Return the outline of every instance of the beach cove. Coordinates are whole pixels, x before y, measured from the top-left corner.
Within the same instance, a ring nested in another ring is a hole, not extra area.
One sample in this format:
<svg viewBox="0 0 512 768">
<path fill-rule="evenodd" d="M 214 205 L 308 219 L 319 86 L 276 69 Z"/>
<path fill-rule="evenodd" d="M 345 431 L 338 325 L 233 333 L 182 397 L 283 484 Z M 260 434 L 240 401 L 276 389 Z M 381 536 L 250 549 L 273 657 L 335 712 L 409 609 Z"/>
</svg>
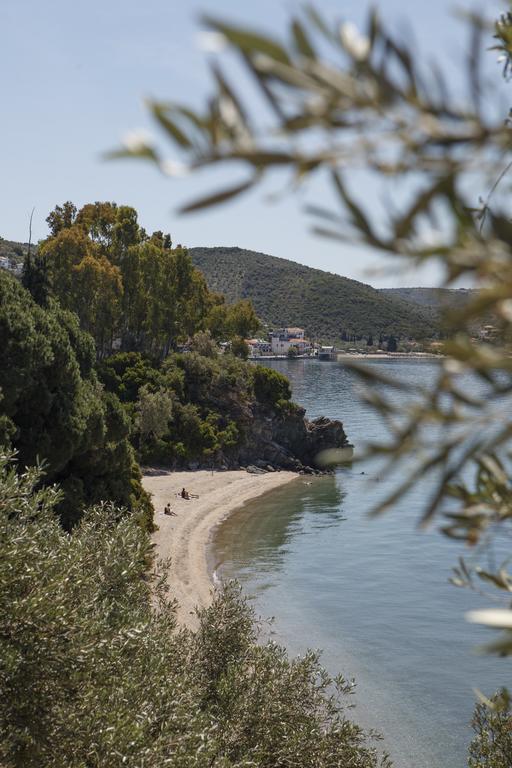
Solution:
<svg viewBox="0 0 512 768">
<path fill-rule="evenodd" d="M 208 550 L 214 531 L 227 517 L 247 503 L 298 478 L 296 473 L 283 471 L 264 474 L 250 474 L 244 470 L 222 471 L 210 471 L 204 470 L 176 472 L 168 472 L 164 470 L 148 470 L 143 479 L 144 488 L 152 495 L 157 529 L 152 536 L 157 559 L 170 560 L 168 579 L 172 597 L 178 601 L 177 617 L 179 623 L 192 629 L 197 627 L 196 608 L 206 607 L 211 601 L 213 583 L 208 564 Z M 179 494 L 185 487 L 193 497 L 189 500 L 183 499 Z M 174 514 L 164 515 L 164 508 L 169 503 Z"/>
<path fill-rule="evenodd" d="M 468 590 L 457 590 L 448 582 L 460 551 L 460 544 L 440 535 L 435 524 L 425 533 L 416 527 L 429 487 L 418 481 L 410 495 L 379 519 L 368 519 L 370 507 L 393 488 L 397 478 L 379 470 L 370 462 L 345 466 L 334 473 L 279 488 L 229 516 L 214 534 L 212 559 L 220 580 L 236 578 L 253 601 L 257 616 L 274 618 L 271 635 L 293 655 L 303 654 L 308 647 L 323 649 L 322 660 L 329 671 L 357 681 L 354 720 L 381 733 L 396 768 L 463 768 L 472 734 L 470 726 L 475 688 L 490 695 L 503 681 L 503 662 L 491 656 L 475 655 L 475 648 L 488 640 L 486 631 L 463 620 L 466 611 L 485 606 L 485 599 Z M 309 419 L 321 415 L 342 420 L 349 440 L 361 451 L 366 440 L 385 437 L 385 429 L 374 412 L 358 398 L 357 378 L 342 361 L 323 363 L 312 361 L 281 361 L 270 365 L 290 378 L 294 400 L 305 407 Z M 437 376 L 439 360 L 368 360 L 380 373 L 427 385 Z"/>
<path fill-rule="evenodd" d="M 157 530 L 153 536 L 158 557 L 172 559 L 169 581 L 172 595 L 179 602 L 178 621 L 194 629 L 197 625 L 195 608 L 207 605 L 212 597 L 212 569 L 221 581 L 236 577 L 246 594 L 254 598 L 255 613 L 263 618 L 274 617 L 272 636 L 293 654 L 303 654 L 308 647 L 324 649 L 322 659 L 329 672 L 357 680 L 355 720 L 382 733 L 396 768 L 462 768 L 465 764 L 475 687 L 491 694 L 503 679 L 502 664 L 493 657 L 473 655 L 474 648 L 487 639 L 485 631 L 464 621 L 464 612 L 479 605 L 478 595 L 456 590 L 447 582 L 460 547 L 434 530 L 421 534 L 416 527 L 426 490 L 419 482 L 410 496 L 381 519 L 370 521 L 366 513 L 381 494 L 391 491 L 395 479 L 375 472 L 371 465 L 348 465 L 332 475 L 308 478 L 287 472 L 252 475 L 244 471 L 153 473 L 144 477 L 144 487 L 153 494 Z M 341 361 L 322 364 L 308 360 L 275 362 L 271 366 L 290 377 L 294 399 L 306 408 L 307 417 L 342 418 L 349 438 L 360 448 L 366 438 L 384 434 L 376 416 L 358 399 L 355 376 Z M 425 383 L 436 375 L 438 360 L 377 360 L 369 362 L 383 373 Z M 183 487 L 200 498 L 187 501 L 175 497 Z M 169 501 L 177 516 L 165 516 L 162 511 Z"/>
</svg>

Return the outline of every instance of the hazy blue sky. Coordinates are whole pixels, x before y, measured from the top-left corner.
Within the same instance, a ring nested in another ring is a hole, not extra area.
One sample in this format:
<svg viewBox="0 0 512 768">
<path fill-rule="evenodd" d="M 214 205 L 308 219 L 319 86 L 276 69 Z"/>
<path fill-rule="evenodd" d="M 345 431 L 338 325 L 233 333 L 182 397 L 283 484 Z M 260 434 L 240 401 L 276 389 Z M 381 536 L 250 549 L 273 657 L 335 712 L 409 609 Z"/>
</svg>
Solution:
<svg viewBox="0 0 512 768">
<path fill-rule="evenodd" d="M 175 242 L 191 245 L 236 245 L 287 258 L 380 285 L 429 283 L 435 280 L 434 272 L 418 275 L 367 277 L 366 268 L 383 263 L 372 254 L 353 250 L 312 236 L 300 209 L 301 200 L 293 197 L 272 205 L 264 192 L 256 192 L 233 204 L 191 216 L 176 216 L 176 206 L 205 188 L 198 179 L 172 181 L 162 178 L 152 167 L 134 162 L 104 162 L 99 155 L 132 129 L 151 127 L 141 100 L 147 95 L 197 104 L 207 92 L 209 83 L 205 55 L 197 45 L 198 21 L 201 10 L 230 20 L 245 21 L 279 33 L 289 13 L 302 5 L 294 0 L 93 0 L 85 2 L 64 0 L 0 0 L 0 26 L 2 37 L 0 52 L 2 123 L 0 149 L 1 186 L 0 197 L 1 212 L 0 234 L 6 238 L 27 240 L 29 211 L 35 205 L 34 228 L 35 239 L 46 236 L 45 216 L 55 205 L 71 198 L 77 205 L 96 200 L 112 200 L 137 207 L 145 229 L 170 231 Z M 452 13 L 454 6 L 470 8 L 500 7 L 490 0 L 481 3 L 464 0 L 378 0 L 374 5 L 400 30 L 409 22 L 423 51 L 451 64 L 465 53 L 467 42 Z M 337 18 L 362 21 L 369 4 L 366 0 L 317 0 L 316 7 Z M 265 191 L 278 191 L 284 187 L 277 179 Z M 309 197 L 324 194 L 316 184 Z"/>
</svg>

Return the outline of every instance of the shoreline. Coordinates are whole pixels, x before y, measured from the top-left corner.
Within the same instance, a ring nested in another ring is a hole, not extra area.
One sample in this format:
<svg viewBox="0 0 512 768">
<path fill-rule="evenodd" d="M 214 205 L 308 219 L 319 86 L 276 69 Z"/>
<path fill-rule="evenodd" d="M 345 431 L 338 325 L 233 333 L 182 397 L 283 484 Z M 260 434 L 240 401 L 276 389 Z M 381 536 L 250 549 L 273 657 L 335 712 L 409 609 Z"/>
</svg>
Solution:
<svg viewBox="0 0 512 768">
<path fill-rule="evenodd" d="M 338 350 L 330 360 L 320 360 L 315 356 L 299 355 L 291 358 L 285 355 L 262 355 L 247 358 L 251 362 L 256 362 L 281 361 L 286 360 L 294 362 L 297 361 L 312 360 L 316 362 L 331 362 L 340 361 L 348 359 L 361 360 L 376 360 L 380 359 L 387 360 L 443 360 L 446 356 L 440 353 L 420 352 L 384 352 L 380 353 L 372 352 L 367 352 L 353 353 L 346 351 Z"/>
<path fill-rule="evenodd" d="M 151 494 L 155 512 L 155 525 L 159 527 L 152 535 L 157 559 L 172 559 L 168 576 L 170 593 L 178 602 L 177 617 L 178 623 L 191 629 L 197 629 L 196 606 L 201 608 L 209 605 L 214 585 L 208 559 L 208 545 L 217 526 L 247 502 L 256 498 L 299 477 L 297 473 L 285 471 L 254 475 L 242 470 L 215 471 L 205 470 L 172 472 L 164 470 L 148 469 L 143 476 L 143 487 Z M 183 487 L 198 497 L 186 500 L 177 495 Z M 163 510 L 168 502 L 176 514 L 172 516 L 164 515 Z"/>
<path fill-rule="evenodd" d="M 389 353 L 359 353 L 339 352 L 335 355 L 337 360 L 353 359 L 360 360 L 366 360 L 364 359 L 375 360 L 381 359 L 388 360 L 425 360 L 429 361 L 434 360 L 443 360 L 446 355 L 431 353 L 413 352 L 409 353 L 405 352 Z"/>
</svg>

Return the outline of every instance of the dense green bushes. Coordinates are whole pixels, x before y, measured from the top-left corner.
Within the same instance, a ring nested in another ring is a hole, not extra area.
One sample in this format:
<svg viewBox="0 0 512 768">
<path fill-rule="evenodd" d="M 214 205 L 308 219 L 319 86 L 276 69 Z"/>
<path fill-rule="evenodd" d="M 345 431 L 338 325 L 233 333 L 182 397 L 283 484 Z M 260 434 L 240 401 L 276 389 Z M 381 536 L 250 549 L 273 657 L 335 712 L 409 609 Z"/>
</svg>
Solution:
<svg viewBox="0 0 512 768">
<path fill-rule="evenodd" d="M 205 340 L 203 333 L 198 340 L 192 342 L 192 348 L 198 347 L 208 354 L 193 352 L 171 354 L 162 362 L 145 357 L 138 353 L 121 353 L 104 360 L 97 370 L 106 389 L 120 397 L 131 423 L 132 440 L 143 463 L 160 462 L 172 466 L 178 466 L 191 461 L 214 462 L 219 452 L 225 452 L 242 440 L 244 427 L 242 421 L 247 419 L 246 406 L 258 397 L 271 407 L 284 394 L 290 396 L 289 386 L 285 378 L 271 370 L 262 375 L 259 366 L 249 365 L 229 354 L 221 354 Z M 264 385 L 269 375 L 272 382 Z"/>
<path fill-rule="evenodd" d="M 69 526 L 76 522 L 84 505 L 108 499 L 138 513 L 150 524 L 150 501 L 140 485 L 140 475 L 129 440 L 129 422 L 115 395 L 105 395 L 94 370 L 95 352 L 92 337 L 80 330 L 76 317 L 53 302 L 45 309 L 37 305 L 15 279 L 4 271 L 0 271 L 0 346 L 2 350 L 2 364 L 0 368 L 0 444 L 10 444 L 18 451 L 19 465 L 23 467 L 44 461 L 44 483 L 60 482 L 63 492 L 59 507 L 64 524 Z"/>
<path fill-rule="evenodd" d="M 193 340 L 192 348 L 199 346 L 207 355 L 194 352 L 172 354 L 161 363 L 135 353 L 120 353 L 105 360 L 99 367 L 99 374 L 106 388 L 117 395 L 124 404 L 132 424 L 132 439 L 142 461 L 146 463 L 160 462 L 176 466 L 192 461 L 214 462 L 221 451 L 224 455 L 244 437 L 244 430 L 250 422 L 249 406 L 258 403 L 263 408 L 285 415 L 292 407 L 290 386 L 287 378 L 275 370 L 245 363 L 229 354 L 222 354 L 207 344 L 203 333 L 196 344 Z M 142 414 L 145 414 L 145 427 L 142 421 Z"/>
<path fill-rule="evenodd" d="M 254 390 L 257 398 L 263 403 L 276 404 L 280 401 L 289 401 L 291 398 L 291 389 L 289 381 L 284 375 L 273 369 L 258 365 L 254 370 Z"/>
<path fill-rule="evenodd" d="M 512 764 L 512 709 L 510 695 L 504 689 L 495 694 L 490 703 L 478 702 L 475 708 L 472 724 L 475 735 L 469 749 L 468 768 L 509 768 Z"/>
<path fill-rule="evenodd" d="M 123 517 L 113 506 L 105 505 L 88 510 L 71 534 L 65 533 L 53 514 L 58 494 L 52 489 L 33 491 L 39 477 L 32 471 L 19 476 L 0 458 L 0 763 L 7 768 L 119 768 L 123 766 L 192 768 L 318 768 L 340 766 L 372 768 L 380 764 L 364 733 L 346 717 L 346 688 L 340 681 L 338 701 L 333 683 L 320 667 L 316 653 L 292 661 L 274 642 L 257 647 L 253 615 L 232 585 L 202 615 L 198 634 L 176 628 L 173 604 L 166 597 L 161 577 L 146 578 L 146 562 L 152 551 L 147 536 L 131 517 Z"/>
</svg>

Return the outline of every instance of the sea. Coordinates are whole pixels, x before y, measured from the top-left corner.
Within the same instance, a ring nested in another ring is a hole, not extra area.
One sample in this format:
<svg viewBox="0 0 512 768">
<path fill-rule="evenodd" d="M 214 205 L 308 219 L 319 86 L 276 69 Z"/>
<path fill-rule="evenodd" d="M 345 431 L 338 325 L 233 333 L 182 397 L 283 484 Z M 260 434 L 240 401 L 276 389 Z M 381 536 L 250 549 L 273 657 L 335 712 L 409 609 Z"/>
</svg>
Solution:
<svg viewBox="0 0 512 768">
<path fill-rule="evenodd" d="M 356 462 L 324 477 L 304 476 L 246 505 L 218 527 L 210 554 L 218 579 L 238 579 L 262 621 L 262 632 L 287 647 L 291 654 L 302 654 L 308 648 L 322 649 L 322 664 L 331 672 L 356 681 L 351 717 L 364 727 L 378 731 L 383 738 L 379 748 L 389 753 L 396 768 L 461 768 L 466 765 L 468 746 L 472 737 L 470 722 L 478 690 L 488 696 L 503 684 L 512 688 L 512 662 L 477 652 L 493 636 L 491 631 L 464 621 L 465 611 L 490 605 L 490 598 L 452 585 L 449 579 L 460 555 L 472 556 L 464 546 L 441 535 L 435 522 L 427 531 L 417 525 L 430 488 L 419 480 L 409 494 L 378 519 L 368 516 L 376 501 L 393 488 L 398 478 L 382 472 L 373 462 Z M 284 373 L 291 381 L 294 400 L 304 406 L 308 417 L 325 416 L 342 420 L 349 439 L 357 449 L 369 440 L 385 439 L 387 432 L 379 417 L 361 400 L 357 377 L 343 361 L 283 360 L 264 363 Z M 368 361 L 380 373 L 427 386 L 435 380 L 440 363 L 435 360 L 385 360 Z"/>
</svg>

